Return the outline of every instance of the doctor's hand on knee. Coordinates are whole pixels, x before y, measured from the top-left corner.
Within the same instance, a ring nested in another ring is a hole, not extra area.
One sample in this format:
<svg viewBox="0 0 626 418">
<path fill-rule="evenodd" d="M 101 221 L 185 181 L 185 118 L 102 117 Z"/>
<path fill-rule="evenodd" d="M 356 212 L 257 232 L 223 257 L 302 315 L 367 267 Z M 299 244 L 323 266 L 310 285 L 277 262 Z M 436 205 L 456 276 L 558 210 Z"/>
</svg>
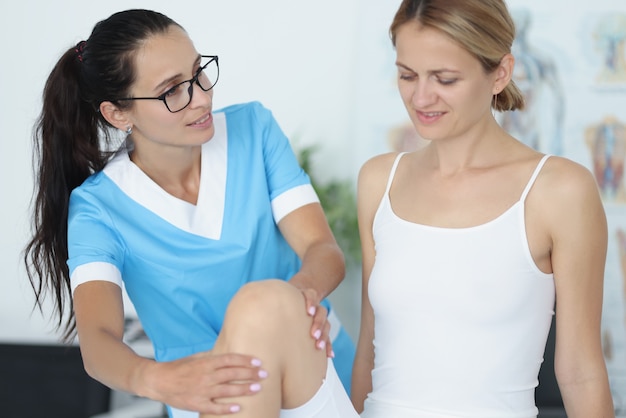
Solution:
<svg viewBox="0 0 626 418">
<path fill-rule="evenodd" d="M 158 400 L 179 409 L 197 411 L 214 415 L 224 415 L 238 412 L 240 408 L 238 404 L 223 399 L 256 394 L 261 389 L 260 381 L 267 377 L 267 372 L 261 368 L 261 361 L 251 356 L 230 353 L 217 355 L 210 352 L 204 352 L 177 360 L 168 362 L 153 363 L 153 367 L 148 368 L 145 373 L 145 381 L 152 383 L 145 396 Z"/>
<path fill-rule="evenodd" d="M 334 357 L 334 353 L 332 349 L 332 342 L 330 339 L 330 323 L 327 321 L 328 311 L 324 306 L 320 305 L 320 297 L 315 289 L 308 288 L 306 289 L 300 289 L 304 296 L 307 314 L 313 318 L 313 321 L 311 329 L 311 335 L 314 339 L 316 348 L 320 350 L 325 350 L 328 357 Z"/>
</svg>

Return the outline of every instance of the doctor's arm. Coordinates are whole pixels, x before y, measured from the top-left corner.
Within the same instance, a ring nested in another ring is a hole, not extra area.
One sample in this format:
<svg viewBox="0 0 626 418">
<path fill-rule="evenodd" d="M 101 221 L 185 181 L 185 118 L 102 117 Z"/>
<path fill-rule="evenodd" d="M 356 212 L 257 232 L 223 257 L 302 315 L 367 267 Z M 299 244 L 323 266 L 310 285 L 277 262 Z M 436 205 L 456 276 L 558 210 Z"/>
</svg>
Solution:
<svg viewBox="0 0 626 418">
<path fill-rule="evenodd" d="M 250 389 L 250 381 L 258 381 L 259 366 L 253 363 L 253 357 L 236 354 L 213 355 L 209 352 L 199 354 L 171 362 L 158 362 L 138 355 L 123 341 L 124 325 L 124 316 L 122 292 L 118 285 L 107 281 L 91 281 L 79 285 L 74 292 L 74 309 L 81 352 L 85 368 L 88 374 L 108 387 L 159 401 L 178 408 L 217 414 L 229 414 L 231 404 L 214 402 L 216 398 L 254 394 Z M 236 381 L 249 383 L 231 383 Z"/>
<path fill-rule="evenodd" d="M 299 289 L 305 295 L 307 312 L 314 318 L 310 334 L 317 340 L 318 348 L 326 348 L 328 355 L 333 354 L 328 340 L 329 326 L 326 321 L 327 313 L 325 309 L 318 304 L 331 293 L 341 282 L 345 275 L 345 263 L 343 254 L 336 241 L 329 226 L 320 203 L 310 203 L 295 210 L 281 219 L 278 225 L 281 232 L 287 241 L 302 261 L 301 269 L 290 279 L 290 283 Z"/>
</svg>

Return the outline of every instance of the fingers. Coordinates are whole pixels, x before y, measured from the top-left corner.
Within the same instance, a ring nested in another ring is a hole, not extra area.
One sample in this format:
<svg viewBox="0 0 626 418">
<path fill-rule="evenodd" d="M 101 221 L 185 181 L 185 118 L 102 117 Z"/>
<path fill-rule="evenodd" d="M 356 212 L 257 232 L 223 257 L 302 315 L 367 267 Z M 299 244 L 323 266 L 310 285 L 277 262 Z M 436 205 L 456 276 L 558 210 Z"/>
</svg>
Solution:
<svg viewBox="0 0 626 418">
<path fill-rule="evenodd" d="M 228 384 L 232 382 L 251 384 L 255 382 L 258 382 L 268 377 L 268 373 L 264 369 L 257 367 L 223 367 L 221 368 L 216 368 L 209 376 L 208 373 L 206 379 L 211 381 L 207 383 L 218 384 Z"/>
<path fill-rule="evenodd" d="M 180 409 L 202 411 L 207 414 L 218 415 L 224 415 L 237 412 L 240 407 L 232 401 L 237 397 L 253 395 L 262 390 L 262 382 L 269 374 L 263 369 L 260 361 L 252 356 L 231 353 L 216 355 L 209 352 L 204 352 L 170 362 L 160 364 L 162 376 L 158 381 L 162 387 L 160 389 L 161 396 L 156 397 L 165 403 Z"/>
<path fill-rule="evenodd" d="M 325 319 L 322 330 L 321 336 L 317 342 L 316 347 L 321 350 L 326 349 L 327 356 L 331 356 L 332 350 L 332 342 L 330 338 L 330 331 L 331 327 L 330 323 L 326 319 L 326 314 L 324 317 Z"/>
<path fill-rule="evenodd" d="M 211 402 L 207 407 L 198 412 L 200 412 L 199 418 L 205 418 L 217 416 L 223 416 L 237 413 L 241 411 L 241 405 L 234 403 L 223 403 Z"/>
<path fill-rule="evenodd" d="M 216 368 L 210 377 L 211 382 L 207 382 L 210 389 L 205 393 L 209 401 L 201 411 L 206 414 L 217 415 L 225 415 L 239 412 L 241 409 L 240 405 L 233 403 L 229 403 L 226 399 L 253 395 L 259 392 L 262 388 L 260 381 L 268 377 L 268 373 L 260 367 L 260 360 L 236 354 L 225 354 L 212 357 L 218 360 L 223 367 Z"/>
<path fill-rule="evenodd" d="M 334 353 L 332 347 L 332 341 L 330 337 L 330 333 L 331 327 L 330 322 L 326 321 L 324 325 L 324 330 L 320 338 L 320 342 L 316 345 L 320 349 L 326 349 L 327 357 L 334 358 Z M 324 342 L 324 344 L 320 343 Z"/>
<path fill-rule="evenodd" d="M 316 348 L 320 350 L 327 349 L 330 345 L 331 342 L 329 337 L 330 331 L 330 325 L 327 321 L 327 309 L 322 306 L 318 306 L 316 313 L 313 318 L 313 323 L 311 329 L 311 334 L 315 341 Z"/>
<path fill-rule="evenodd" d="M 313 317 L 313 321 L 311 329 L 311 335 L 314 339 L 316 348 L 320 350 L 326 350 L 327 356 L 333 358 L 334 354 L 330 337 L 330 325 L 327 321 L 328 310 L 319 304 L 317 292 L 313 289 L 303 289 L 302 292 L 305 298 L 306 307 L 308 315 Z"/>
<path fill-rule="evenodd" d="M 306 289 L 300 289 L 305 299 L 306 309 L 309 316 L 315 316 L 318 310 L 320 299 L 317 292 L 313 289 L 308 288 Z"/>
<path fill-rule="evenodd" d="M 199 352 L 189 357 L 192 358 L 194 357 L 199 358 L 205 357 L 211 360 L 212 365 L 214 368 L 227 367 L 236 367 L 259 368 L 261 365 L 261 360 L 252 356 L 248 355 L 233 353 L 229 353 L 217 355 L 213 354 L 209 351 L 204 352 Z"/>
<path fill-rule="evenodd" d="M 332 347 L 332 343 L 329 339 L 329 341 L 326 347 L 326 354 L 328 358 L 333 358 L 336 356 Z"/>
<path fill-rule="evenodd" d="M 214 415 L 224 415 L 238 412 L 242 409 L 239 404 L 226 401 L 226 399 L 244 396 L 249 396 L 258 393 L 261 389 L 261 385 L 257 383 L 230 383 L 216 386 L 213 386 L 210 391 L 206 393 L 208 400 L 203 406 L 201 410 L 202 413 Z"/>
</svg>

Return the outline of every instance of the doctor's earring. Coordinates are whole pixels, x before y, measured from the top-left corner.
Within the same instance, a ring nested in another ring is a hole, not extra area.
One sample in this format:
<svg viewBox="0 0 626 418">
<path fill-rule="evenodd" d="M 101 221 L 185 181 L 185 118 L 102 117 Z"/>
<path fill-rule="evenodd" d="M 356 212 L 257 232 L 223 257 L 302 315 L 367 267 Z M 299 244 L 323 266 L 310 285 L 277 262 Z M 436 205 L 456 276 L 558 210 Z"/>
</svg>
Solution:
<svg viewBox="0 0 626 418">
<path fill-rule="evenodd" d="M 125 133 L 128 135 L 132 134 L 133 130 L 132 132 L 132 126 L 127 126 Z"/>
</svg>

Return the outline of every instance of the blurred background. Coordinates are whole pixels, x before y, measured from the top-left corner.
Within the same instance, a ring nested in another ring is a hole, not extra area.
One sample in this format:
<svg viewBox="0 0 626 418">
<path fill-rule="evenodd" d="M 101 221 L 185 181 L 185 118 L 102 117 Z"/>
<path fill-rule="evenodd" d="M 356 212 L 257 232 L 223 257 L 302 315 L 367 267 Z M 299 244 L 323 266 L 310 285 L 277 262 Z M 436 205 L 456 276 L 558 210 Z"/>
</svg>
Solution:
<svg viewBox="0 0 626 418">
<path fill-rule="evenodd" d="M 21 252 L 27 240 L 33 182 L 31 137 L 45 80 L 57 59 L 67 48 L 88 37 L 94 23 L 126 8 L 151 8 L 167 14 L 187 29 L 200 53 L 220 55 L 221 78 L 215 90 L 214 108 L 257 99 L 271 109 L 313 178 L 335 232 L 349 256 L 350 268 L 345 282 L 332 296 L 336 309 L 355 339 L 358 332 L 360 277 L 354 207 L 355 180 L 360 166 L 371 156 L 393 150 L 412 150 L 424 144 L 410 125 L 396 90 L 394 55 L 387 29 L 400 0 L 320 0 L 309 2 L 282 0 L 180 1 L 149 0 L 112 0 L 101 2 L 21 0 L 0 2 L 1 57 L 0 75 L 0 189 L 3 195 L 0 222 L 0 345 L 27 347 L 57 346 L 58 340 L 49 311 L 33 311 L 32 293 L 21 262 Z M 586 166 L 595 173 L 609 219 L 610 241 L 606 272 L 603 342 L 617 409 L 626 409 L 626 223 L 623 169 L 626 151 L 626 3 L 622 0 L 507 0 L 519 30 L 513 53 L 517 57 L 515 77 L 530 103 L 526 111 L 497 116 L 502 124 L 514 135 L 543 152 L 566 156 Z M 0 367 L 0 385 L 12 390 Z M 133 324 L 134 310 L 128 305 L 129 324 Z"/>
</svg>

